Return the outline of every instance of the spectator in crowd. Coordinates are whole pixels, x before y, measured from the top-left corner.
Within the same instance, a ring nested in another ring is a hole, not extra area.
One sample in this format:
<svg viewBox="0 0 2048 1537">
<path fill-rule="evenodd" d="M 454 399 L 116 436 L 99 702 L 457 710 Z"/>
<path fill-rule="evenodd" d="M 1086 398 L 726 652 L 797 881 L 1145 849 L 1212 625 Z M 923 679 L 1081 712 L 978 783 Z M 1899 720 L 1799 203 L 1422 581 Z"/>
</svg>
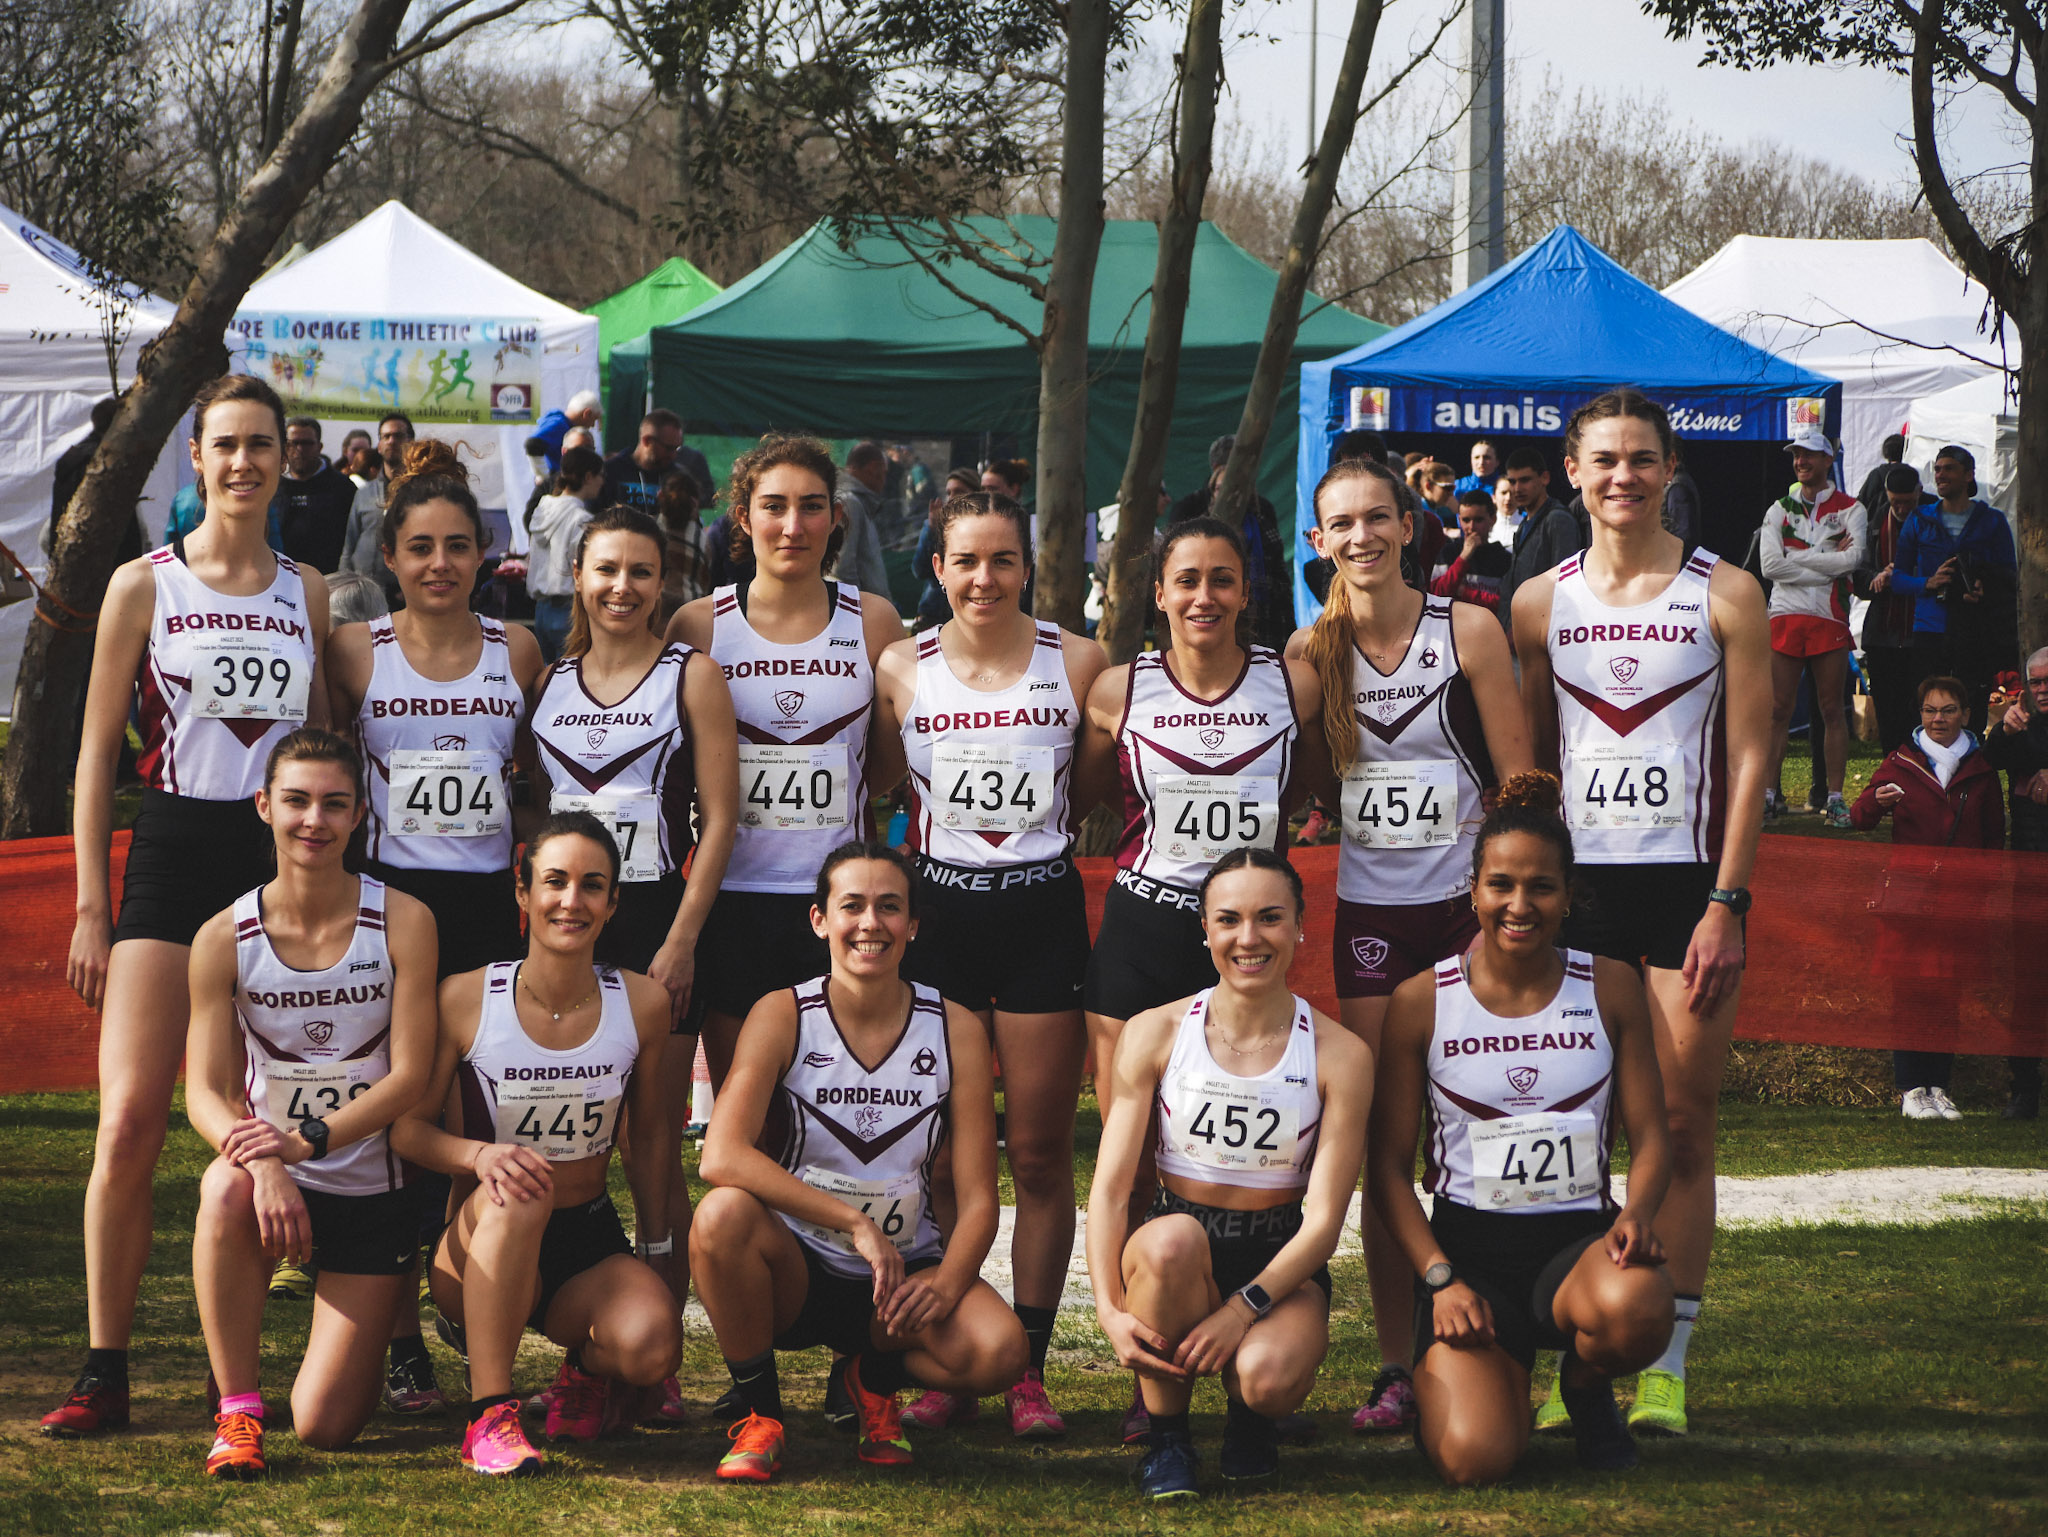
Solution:
<svg viewBox="0 0 2048 1537">
<path fill-rule="evenodd" d="M 653 515 L 663 479 L 673 466 L 690 474 L 700 493 L 700 506 L 709 504 L 716 495 L 705 455 L 685 443 L 681 417 L 663 407 L 649 411 L 640 423 L 637 445 L 604 459 L 605 479 L 602 505 L 625 505 Z"/>
<path fill-rule="evenodd" d="M 1512 552 L 1516 536 L 1523 521 L 1523 514 L 1514 504 L 1512 488 L 1506 476 L 1497 477 L 1490 490 L 1490 498 L 1495 510 L 1495 520 L 1491 535 L 1492 539 Z"/>
<path fill-rule="evenodd" d="M 885 452 L 874 442 L 861 442 L 849 450 L 835 494 L 844 519 L 845 534 L 832 575 L 835 580 L 892 600 L 886 569 L 881 526 L 884 487 L 889 470 Z"/>
<path fill-rule="evenodd" d="M 358 492 L 365 485 L 381 477 L 383 466 L 372 441 L 351 433 L 351 440 L 340 461 Z"/>
<path fill-rule="evenodd" d="M 1989 727 L 1983 753 L 1993 767 L 2008 775 L 2010 815 L 2010 844 L 2014 851 L 2048 853 L 2048 646 L 2034 651 L 2026 660 L 2024 676 L 2025 701 L 2012 703 Z M 2036 1119 L 2039 1113 L 2042 1063 L 2038 1057 L 2008 1056 L 2012 1092 L 2001 1114 L 2008 1119 Z M 2048 1001 L 2022 992 L 2023 999 L 2036 1010 L 2048 1005 Z"/>
<path fill-rule="evenodd" d="M 1457 479 L 1453 489 L 1457 492 L 1473 489 L 1491 490 L 1500 474 L 1500 462 L 1494 443 L 1484 439 L 1473 442 L 1470 451 L 1471 473 Z"/>
<path fill-rule="evenodd" d="M 520 518 L 522 525 L 530 528 L 533 515 L 541 500 L 554 492 L 554 473 L 536 478 Z M 578 447 L 597 450 L 596 436 L 591 429 L 571 426 L 562 436 L 562 450 Z"/>
<path fill-rule="evenodd" d="M 1458 522 L 1463 542 L 1447 545 L 1429 590 L 1432 594 L 1472 603 L 1496 612 L 1501 602 L 1501 585 L 1512 561 L 1510 551 L 1490 538 L 1496 515 L 1492 499 L 1485 491 L 1473 490 L 1458 495 Z"/>
<path fill-rule="evenodd" d="M 1897 589 L 1873 590 L 1874 574 L 1895 564 L 1899 535 L 1913 512 L 1938 500 L 1923 490 L 1917 469 L 1896 463 L 1887 467 L 1883 507 L 1875 523 L 1870 523 L 1863 566 L 1856 575 L 1856 594 L 1868 600 L 1861 633 L 1862 663 L 1876 713 L 1880 748 L 1888 753 L 1903 744 L 1917 723 L 1913 650 L 1915 600 Z"/>
<path fill-rule="evenodd" d="M 1884 510 L 1889 471 L 1902 466 L 1905 441 L 1904 435 L 1894 433 L 1884 438 L 1881 447 L 1881 462 L 1866 473 L 1856 497 L 1865 508 L 1867 516 L 1873 520 Z"/>
<path fill-rule="evenodd" d="M 335 462 L 354 478 L 357 474 L 358 456 L 360 452 L 368 452 L 374 456 L 374 437 L 368 430 L 360 427 L 351 429 L 344 435 Z"/>
<path fill-rule="evenodd" d="M 387 615 L 390 611 L 382 588 L 372 577 L 359 573 L 337 573 L 328 579 L 330 627 L 337 627 L 347 623 L 364 622 Z"/>
<path fill-rule="evenodd" d="M 943 623 L 952 616 L 950 601 L 936 573 L 936 563 L 943 546 L 939 523 L 944 506 L 957 496 L 970 494 L 980 488 L 980 478 L 973 469 L 956 468 L 948 472 L 942 491 L 928 501 L 925 521 L 913 557 L 913 569 L 922 580 L 915 626 L 920 631 Z"/>
<path fill-rule="evenodd" d="M 304 415 L 289 417 L 286 426 L 284 465 L 277 498 L 277 515 L 283 553 L 297 562 L 328 575 L 338 571 L 353 504 L 359 489 L 350 477 L 324 458 L 321 426 L 317 419 Z"/>
<path fill-rule="evenodd" d="M 1848 624 L 1853 573 L 1865 558 L 1866 528 L 1863 506 L 1833 485 L 1833 447 L 1822 433 L 1808 429 L 1787 444 L 1796 479 L 1790 490 L 1764 512 L 1760 536 L 1760 568 L 1771 585 L 1769 600 L 1773 693 L 1770 782 L 1777 785 L 1803 673 L 1812 670 L 1814 707 L 1825 728 L 1826 825 L 1844 829 L 1850 824 L 1842 793 L 1848 741 L 1845 698 L 1849 653 L 1854 642 Z M 1777 788 L 1766 790 L 1766 822 L 1783 812 Z"/>
<path fill-rule="evenodd" d="M 1031 478 L 1031 466 L 1023 459 L 995 460 L 983 470 L 980 479 L 981 488 L 997 492 L 1021 503 L 1025 489 Z"/>
<path fill-rule="evenodd" d="M 712 591 L 706 580 L 708 567 L 696 483 L 687 473 L 677 470 L 668 475 L 657 503 L 657 517 L 663 529 L 667 546 L 662 599 L 662 622 L 664 627 L 676 609 Z"/>
<path fill-rule="evenodd" d="M 525 443 L 524 450 L 530 458 L 544 460 L 549 476 L 559 472 L 566 434 L 574 428 L 594 429 L 598 422 L 601 402 L 597 392 L 586 390 L 574 394 L 564 409 L 552 410 L 544 414 Z"/>
<path fill-rule="evenodd" d="M 608 491 L 607 463 L 593 449 L 565 448 L 562 465 L 554 480 L 554 490 L 537 504 L 530 520 L 527 589 L 535 604 L 534 629 L 545 660 L 551 664 L 561 655 L 570 624 L 574 586 L 574 563 L 582 528 L 588 523 Z"/>
<path fill-rule="evenodd" d="M 715 591 L 718 587 L 751 581 L 756 569 L 751 540 L 743 529 L 736 533 L 729 509 L 704 529 L 703 542 L 706 564 L 706 591 Z"/>
<path fill-rule="evenodd" d="M 89 414 L 89 430 L 86 436 L 62 452 L 52 472 L 51 512 L 38 541 L 46 557 L 51 551 L 56 527 L 82 483 L 87 469 L 120 407 L 118 397 L 109 396 L 97 401 Z M 147 534 L 138 511 L 117 549 L 116 566 L 140 557 L 146 545 Z M 198 518 L 191 520 L 196 528 Z"/>
<path fill-rule="evenodd" d="M 1447 532 L 1457 527 L 1456 475 L 1450 466 L 1439 461 L 1432 460 L 1424 465 L 1421 476 L 1421 498 L 1425 506 L 1435 513 Z"/>
<path fill-rule="evenodd" d="M 1582 506 L 1570 509 L 1550 494 L 1550 468 L 1541 450 L 1527 445 L 1515 449 L 1507 458 L 1505 473 L 1514 510 L 1521 516 L 1514 538 L 1512 563 L 1502 585 L 1499 614 L 1506 625 L 1515 592 L 1522 583 L 1551 570 L 1568 557 L 1589 547 L 1591 523 Z"/>
<path fill-rule="evenodd" d="M 1918 677 L 1942 674 L 1963 679 L 1972 731 L 1982 731 L 1990 681 L 2014 648 L 2016 557 L 2010 526 L 2004 514 L 1979 498 L 1972 453 L 1951 444 L 1938 452 L 1933 469 L 1938 502 L 1915 509 L 1899 532 L 1894 560 L 1870 582 L 1873 592 L 1895 591 L 1914 599 L 1913 667 Z"/>
<path fill-rule="evenodd" d="M 1667 483 L 1662 510 L 1663 526 L 1691 547 L 1697 545 L 1702 538 L 1703 516 L 1699 486 L 1682 461 L 1682 450 L 1674 445 L 1673 462 L 1675 471 Z"/>
<path fill-rule="evenodd" d="M 1274 506 L 1254 488 L 1247 502 L 1239 528 L 1246 548 L 1246 580 L 1251 600 L 1250 619 L 1252 640 L 1280 651 L 1294 630 L 1290 569 Z M 1210 473 L 1203 490 L 1174 502 L 1166 513 L 1169 528 L 1191 518 L 1210 515 L 1236 438 L 1226 434 L 1210 443 Z M 1336 449 L 1339 458 L 1348 439 L 1357 435 L 1347 434 L 1339 437 Z M 1385 445 L 1373 435 L 1378 454 L 1385 456 Z"/>
<path fill-rule="evenodd" d="M 398 604 L 398 585 L 381 552 L 381 533 L 386 490 L 392 479 L 402 472 L 405 451 L 415 439 L 414 426 L 407 415 L 393 411 L 377 422 L 377 451 L 383 467 L 383 475 L 359 488 L 350 510 L 338 569 L 372 575 L 384 590 L 388 603 Z"/>
<path fill-rule="evenodd" d="M 1965 724 L 1969 706 L 1965 684 L 1953 677 L 1936 675 L 1923 680 L 1918 688 L 1921 724 L 1910 741 L 1886 757 L 1852 808 L 1851 821 L 1858 830 L 1872 831 L 1887 814 L 1893 816 L 1893 844 L 1998 850 L 2004 843 L 2004 815 L 1998 775 Z M 1893 972 L 1904 1006 L 1933 1026 L 1954 1009 L 1954 968 L 1959 946 L 1945 943 L 1933 930 L 1941 914 L 1918 912 L 1906 916 L 1912 933 L 1888 932 L 1880 938 L 1879 969 Z M 1960 1119 L 1960 1114 L 1948 1096 L 1954 1053 L 1895 1049 L 1894 1074 L 1904 1117 L 1916 1119 Z"/>
</svg>

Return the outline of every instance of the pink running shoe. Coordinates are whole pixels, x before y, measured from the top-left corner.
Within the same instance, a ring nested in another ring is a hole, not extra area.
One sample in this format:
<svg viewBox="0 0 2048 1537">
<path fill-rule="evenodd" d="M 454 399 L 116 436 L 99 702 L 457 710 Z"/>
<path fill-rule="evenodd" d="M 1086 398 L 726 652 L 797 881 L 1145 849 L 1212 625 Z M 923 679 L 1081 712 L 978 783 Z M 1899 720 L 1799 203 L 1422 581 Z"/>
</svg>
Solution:
<svg viewBox="0 0 2048 1537">
<path fill-rule="evenodd" d="M 1140 1390 L 1134 1382 L 1132 1399 L 1122 1418 L 1119 1433 L 1120 1444 L 1128 1447 L 1147 1444 L 1150 1436 L 1150 1424 L 1149 1415 Z"/>
<path fill-rule="evenodd" d="M 1361 1434 L 1398 1431 L 1412 1428 L 1417 1419 L 1417 1409 L 1409 1373 L 1397 1366 L 1384 1366 L 1376 1377 L 1366 1403 L 1357 1410 L 1351 1421 L 1352 1430 Z"/>
<path fill-rule="evenodd" d="M 461 1451 L 462 1465 L 478 1473 L 493 1476 L 534 1476 L 542 1470 L 543 1458 L 529 1443 L 520 1425 L 518 1403 L 508 1402 L 495 1405 L 467 1427 Z"/>
<path fill-rule="evenodd" d="M 671 1375 L 654 1388 L 643 1390 L 642 1407 L 638 1423 L 655 1428 L 678 1427 L 687 1424 L 687 1413 L 676 1376 Z"/>
<path fill-rule="evenodd" d="M 587 1373 L 574 1366 L 565 1358 L 550 1391 L 544 1435 L 551 1441 L 570 1440 L 587 1443 L 596 1439 L 607 1429 L 611 1385 L 607 1380 Z"/>
<path fill-rule="evenodd" d="M 1006 1392 L 1006 1403 L 1014 1437 L 1028 1439 L 1050 1439 L 1064 1436 L 1066 1428 L 1063 1419 L 1052 1407 L 1046 1393 L 1041 1372 L 1032 1368 Z"/>
<path fill-rule="evenodd" d="M 951 1394 L 935 1390 L 927 1390 L 900 1414 L 904 1427 L 922 1430 L 938 1430 L 975 1422 L 979 1416 L 980 1402 L 972 1397 Z"/>
</svg>

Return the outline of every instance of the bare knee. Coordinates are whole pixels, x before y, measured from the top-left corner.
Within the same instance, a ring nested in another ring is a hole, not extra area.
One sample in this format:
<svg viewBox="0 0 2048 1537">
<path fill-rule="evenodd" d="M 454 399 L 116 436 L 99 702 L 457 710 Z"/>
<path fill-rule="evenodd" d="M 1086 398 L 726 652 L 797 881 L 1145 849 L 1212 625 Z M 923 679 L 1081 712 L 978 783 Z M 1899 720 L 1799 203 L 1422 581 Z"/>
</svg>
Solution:
<svg viewBox="0 0 2048 1537">
<path fill-rule="evenodd" d="M 1016 1383 L 1030 1365 L 1029 1345 L 1021 1324 L 1013 1313 L 1005 1307 L 993 1326 L 978 1332 L 970 1343 L 962 1375 L 969 1381 L 967 1391 L 977 1394 L 996 1393 Z"/>
<path fill-rule="evenodd" d="M 1282 1361 L 1276 1354 L 1268 1353 L 1249 1361 L 1239 1358 L 1236 1371 L 1238 1397 L 1254 1413 L 1270 1418 L 1279 1418 L 1292 1412 L 1306 1400 L 1315 1380 L 1315 1367 Z"/>
<path fill-rule="evenodd" d="M 1448 1427 L 1429 1449 L 1432 1462 L 1444 1482 L 1454 1487 L 1471 1487 L 1499 1482 L 1511 1473 L 1518 1455 L 1518 1448 L 1495 1437 L 1456 1427 Z"/>
<path fill-rule="evenodd" d="M 729 1187 L 713 1187 L 690 1216 L 687 1243 L 693 1266 L 702 1265 L 720 1254 L 730 1255 L 739 1246 L 748 1243 L 756 1231 L 763 1208 L 757 1199 L 744 1191 Z"/>
<path fill-rule="evenodd" d="M 1191 1217 L 1175 1214 L 1148 1221 L 1131 1236 L 1125 1249 L 1125 1266 L 1134 1278 L 1141 1274 L 1160 1280 L 1189 1280 L 1201 1277 L 1209 1268 L 1209 1247 L 1204 1229 Z"/>
<path fill-rule="evenodd" d="M 119 1101 L 102 1107 L 96 1138 L 94 1174 L 103 1180 L 149 1184 L 168 1131 L 168 1107 Z"/>
<path fill-rule="evenodd" d="M 245 1221 L 253 1215 L 253 1179 L 246 1170 L 217 1157 L 206 1169 L 201 1180 L 199 1218 L 201 1224 L 227 1225 Z"/>
<path fill-rule="evenodd" d="M 671 1307 L 640 1305 L 622 1311 L 622 1315 L 608 1320 L 598 1329 L 608 1354 L 612 1357 L 617 1375 L 635 1386 L 647 1386 L 661 1381 L 675 1371 L 680 1362 L 682 1346 L 680 1324 Z"/>
<path fill-rule="evenodd" d="M 330 1406 L 300 1401 L 299 1395 L 294 1394 L 292 1431 L 300 1442 L 317 1450 L 332 1451 L 345 1447 L 354 1441 L 363 1427 L 364 1419 L 359 1416 L 346 1416 L 337 1412 Z"/>
<path fill-rule="evenodd" d="M 1044 1200 L 1058 1199 L 1072 1204 L 1074 1188 L 1074 1171 L 1071 1147 L 1020 1145 L 1013 1134 L 1007 1148 L 1013 1183 L 1020 1196 L 1028 1196 Z"/>
<path fill-rule="evenodd" d="M 1596 1321 L 1579 1348 L 1581 1356 L 1604 1375 L 1617 1376 L 1634 1372 L 1656 1359 L 1667 1345 L 1673 1328 L 1672 1288 L 1663 1270 L 1637 1268 L 1612 1271 L 1595 1293 Z"/>
</svg>

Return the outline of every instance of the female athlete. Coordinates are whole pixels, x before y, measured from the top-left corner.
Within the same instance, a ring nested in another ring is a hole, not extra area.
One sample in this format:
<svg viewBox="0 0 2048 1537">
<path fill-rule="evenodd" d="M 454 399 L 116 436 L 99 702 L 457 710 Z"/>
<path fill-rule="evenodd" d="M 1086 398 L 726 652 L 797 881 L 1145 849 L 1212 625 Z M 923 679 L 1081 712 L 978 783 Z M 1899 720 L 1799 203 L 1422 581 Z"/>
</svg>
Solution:
<svg viewBox="0 0 2048 1537">
<path fill-rule="evenodd" d="M 1539 1345 L 1566 1352 L 1558 1381 L 1583 1466 L 1608 1471 L 1634 1466 L 1637 1450 L 1615 1407 L 1610 1381 L 1652 1361 L 1669 1338 L 1671 1286 L 1653 1225 L 1669 1179 L 1670 1150 L 1644 992 L 1631 966 L 1556 946 L 1572 902 L 1572 838 L 1558 817 L 1558 781 L 1544 773 L 1506 781 L 1475 847 L 1473 901 L 1481 929 L 1474 947 L 1397 988 L 1386 1022 L 1371 1134 L 1370 1194 L 1420 1280 L 1415 1290 L 1416 1385 L 1421 1449 L 1448 1483 L 1467 1485 L 1505 1478 L 1528 1443 L 1530 1370 Z M 1631 1161 L 1625 1203 L 1618 1211 L 1609 1188 L 1608 1163 L 1617 1118 L 1627 1132 Z M 1412 1184 L 1419 1127 L 1424 1131 L 1424 1180 L 1435 1206 L 1426 1218 Z"/>
<path fill-rule="evenodd" d="M 1138 1372 L 1152 1442 L 1139 1483 L 1152 1500 L 1197 1493 L 1188 1411 L 1195 1379 L 1221 1372 L 1228 1398 L 1221 1468 L 1226 1480 L 1258 1479 L 1278 1472 L 1278 1420 L 1305 1402 L 1328 1345 L 1329 1259 L 1337 1244 L 1362 1161 L 1374 1066 L 1362 1043 L 1289 991 L 1287 973 L 1301 939 L 1304 904 L 1300 877 L 1280 854 L 1260 846 L 1225 853 L 1200 887 L 1201 919 L 1218 981 L 1189 997 L 1137 1013 L 1124 1028 L 1115 1059 L 1116 1086 L 1091 1189 L 1087 1242 L 1099 1320 L 1122 1364 Z M 1153 1125 L 1160 1189 L 1141 1225 L 1132 1230 L 1127 1215 Z"/>
</svg>

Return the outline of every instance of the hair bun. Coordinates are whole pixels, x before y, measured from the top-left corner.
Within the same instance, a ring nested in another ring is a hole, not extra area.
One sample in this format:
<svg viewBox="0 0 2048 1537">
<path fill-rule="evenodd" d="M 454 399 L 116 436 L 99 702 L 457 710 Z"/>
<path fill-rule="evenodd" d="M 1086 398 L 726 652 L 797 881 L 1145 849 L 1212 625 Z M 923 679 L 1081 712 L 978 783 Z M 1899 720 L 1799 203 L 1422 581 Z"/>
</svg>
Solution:
<svg viewBox="0 0 2048 1537">
<path fill-rule="evenodd" d="M 1557 776 L 1541 770 L 1533 770 L 1510 776 L 1499 786 L 1496 797 L 1496 808 L 1516 808 L 1557 816 L 1562 812 L 1561 782 Z"/>
<path fill-rule="evenodd" d="M 467 484 L 469 476 L 453 444 L 437 438 L 427 438 L 415 441 L 406 448 L 403 459 L 402 477 L 409 478 L 432 475 L 450 477 Z"/>
</svg>

